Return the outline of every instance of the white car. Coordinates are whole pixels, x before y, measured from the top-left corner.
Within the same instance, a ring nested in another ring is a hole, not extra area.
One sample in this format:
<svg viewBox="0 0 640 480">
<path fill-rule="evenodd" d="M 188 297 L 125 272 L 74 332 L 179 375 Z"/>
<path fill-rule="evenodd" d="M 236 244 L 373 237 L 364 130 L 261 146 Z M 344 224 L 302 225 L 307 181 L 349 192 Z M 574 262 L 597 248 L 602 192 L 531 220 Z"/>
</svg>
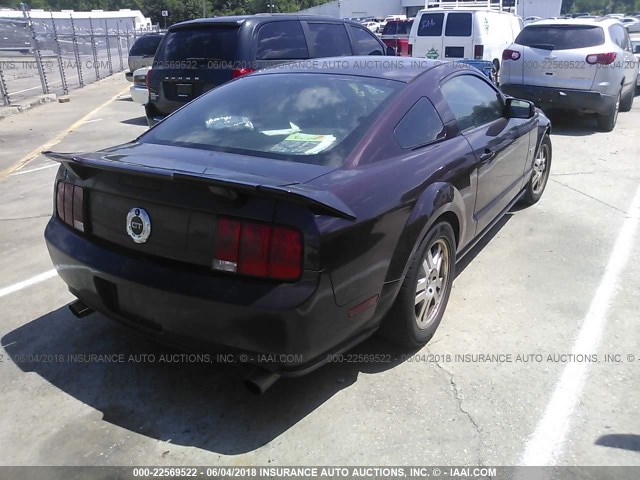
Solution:
<svg viewBox="0 0 640 480">
<path fill-rule="evenodd" d="M 640 33 L 630 34 L 630 39 L 633 52 L 640 69 Z M 636 84 L 636 89 L 637 93 L 640 93 L 640 76 L 639 74 Z"/>
<path fill-rule="evenodd" d="M 633 52 L 628 32 L 617 19 L 611 18 L 594 19 L 581 18 L 569 20 L 544 20 L 525 26 L 514 42 L 502 55 L 503 64 L 500 74 L 501 89 L 508 95 L 532 101 L 542 109 L 557 109 L 595 113 L 601 130 L 612 131 L 616 124 L 619 111 L 629 111 L 633 103 L 638 74 L 638 64 Z"/>
<path fill-rule="evenodd" d="M 130 88 L 131 97 L 133 101 L 142 105 L 146 105 L 149 98 L 149 94 L 146 82 L 147 74 L 151 67 L 143 67 L 134 71 L 133 76 L 133 84 Z"/>
</svg>

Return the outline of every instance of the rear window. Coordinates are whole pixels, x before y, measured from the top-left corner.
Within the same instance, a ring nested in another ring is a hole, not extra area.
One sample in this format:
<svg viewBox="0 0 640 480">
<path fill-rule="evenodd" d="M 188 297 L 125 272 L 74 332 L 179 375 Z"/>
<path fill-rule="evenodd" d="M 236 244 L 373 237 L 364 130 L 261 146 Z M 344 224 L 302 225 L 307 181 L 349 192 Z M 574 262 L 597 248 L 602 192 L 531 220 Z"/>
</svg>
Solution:
<svg viewBox="0 0 640 480">
<path fill-rule="evenodd" d="M 235 26 L 204 26 L 206 27 L 187 28 L 179 29 L 168 33 L 158 50 L 154 67 L 161 66 L 163 62 L 172 61 L 213 61 L 217 60 L 228 61 L 234 60 L 237 46 L 239 28 Z"/>
<path fill-rule="evenodd" d="M 558 50 L 564 50 L 591 47 L 601 45 L 605 43 L 605 37 L 603 29 L 599 26 L 579 25 L 543 25 L 539 26 L 531 25 L 524 28 L 516 38 L 515 43 L 520 45 L 534 47 L 539 46 L 543 48 Z"/>
<path fill-rule="evenodd" d="M 447 36 L 469 37 L 472 33 L 472 13 L 448 13 L 445 34 Z"/>
<path fill-rule="evenodd" d="M 423 14 L 420 21 L 417 32 L 418 36 L 437 37 L 442 35 L 444 19 L 444 13 L 431 13 L 429 14 Z"/>
<path fill-rule="evenodd" d="M 310 73 L 283 73 L 268 75 L 251 75 L 221 86 L 179 110 L 141 137 L 144 142 L 247 154 L 290 161 L 323 165 L 340 166 L 395 92 L 405 85 L 397 81 L 342 75 L 322 75 Z"/>
<path fill-rule="evenodd" d="M 309 58 L 306 40 L 301 25 L 299 21 L 282 21 L 264 24 L 259 30 L 256 57 L 259 60 L 303 59 Z"/>
<path fill-rule="evenodd" d="M 147 36 L 143 36 L 137 39 L 134 43 L 130 50 L 129 55 L 134 56 L 154 56 L 159 44 L 163 37 L 159 35 L 149 35 Z"/>
<path fill-rule="evenodd" d="M 413 22 L 411 21 L 392 21 L 387 23 L 383 30 L 382 35 L 409 35 Z"/>
</svg>

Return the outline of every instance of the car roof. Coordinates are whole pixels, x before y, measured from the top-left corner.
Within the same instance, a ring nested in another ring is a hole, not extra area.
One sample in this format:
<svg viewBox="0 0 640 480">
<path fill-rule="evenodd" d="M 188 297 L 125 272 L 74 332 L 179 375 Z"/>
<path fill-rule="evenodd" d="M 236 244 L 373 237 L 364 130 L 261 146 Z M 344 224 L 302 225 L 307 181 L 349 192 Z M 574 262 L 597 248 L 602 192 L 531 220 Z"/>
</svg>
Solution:
<svg viewBox="0 0 640 480">
<path fill-rule="evenodd" d="M 240 15 L 232 16 L 226 16 L 206 18 L 201 18 L 177 23 L 168 28 L 169 31 L 177 28 L 181 28 L 191 26 L 204 26 L 220 24 L 235 24 L 240 25 L 249 20 L 255 23 L 263 23 L 269 21 L 299 20 L 314 21 L 328 21 L 338 23 L 358 24 L 356 22 L 328 16 L 291 14 L 281 13 L 273 14 Z"/>
<path fill-rule="evenodd" d="M 602 26 L 608 26 L 614 24 L 621 24 L 617 18 L 605 17 L 599 18 L 582 18 L 560 19 L 546 19 L 535 22 L 535 25 L 528 25 L 524 28 L 529 28 L 532 26 L 557 25 L 569 25 Z"/>
<path fill-rule="evenodd" d="M 443 65 L 454 65 L 455 61 L 446 61 L 407 57 L 364 56 L 356 57 L 339 57 L 317 58 L 286 63 L 275 67 L 257 71 L 251 75 L 298 73 L 321 73 L 337 75 L 346 75 L 393 80 L 408 83 L 427 71 Z"/>
</svg>

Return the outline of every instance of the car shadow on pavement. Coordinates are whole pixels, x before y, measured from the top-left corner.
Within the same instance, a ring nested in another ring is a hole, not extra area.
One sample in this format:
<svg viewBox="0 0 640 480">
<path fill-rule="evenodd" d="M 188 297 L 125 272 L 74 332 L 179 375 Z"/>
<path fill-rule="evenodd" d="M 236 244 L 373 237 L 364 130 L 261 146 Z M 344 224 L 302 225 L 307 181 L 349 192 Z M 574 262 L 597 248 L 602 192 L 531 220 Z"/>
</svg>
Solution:
<svg viewBox="0 0 640 480">
<path fill-rule="evenodd" d="M 143 126 L 147 126 L 148 125 L 147 120 L 145 116 L 129 119 L 123 120 L 120 123 L 131 125 Z"/>
<path fill-rule="evenodd" d="M 248 366 L 180 362 L 176 363 L 160 362 L 160 355 L 184 354 L 133 333 L 97 313 L 79 320 L 64 306 L 18 328 L 3 336 L 2 343 L 8 356 L 24 372 L 33 372 L 65 393 L 102 413 L 104 421 L 157 440 L 185 446 L 192 446 L 220 454 L 235 455 L 253 451 L 278 437 L 340 391 L 356 382 L 359 373 L 375 373 L 392 368 L 400 363 L 399 354 L 391 352 L 387 344 L 373 337 L 354 349 L 354 353 L 383 353 L 389 350 L 389 362 L 372 364 L 339 363 L 329 364 L 303 377 L 281 379 L 261 397 L 251 393 L 243 385 L 244 376 L 250 371 Z M 117 355 L 124 355 L 125 362 L 117 362 Z"/>
<path fill-rule="evenodd" d="M 640 452 L 640 435 L 632 434 L 607 434 L 609 435 L 604 435 L 598 438 L 595 443 L 596 445 L 632 451 Z"/>
<path fill-rule="evenodd" d="M 592 114 L 578 114 L 574 112 L 569 112 L 554 110 L 550 110 L 545 112 L 551 121 L 552 127 L 551 135 L 579 137 L 582 136 L 588 136 L 599 132 L 596 116 Z"/>
<path fill-rule="evenodd" d="M 243 379 L 253 368 L 245 365 L 179 361 L 161 361 L 161 357 L 170 358 L 184 353 L 148 339 L 121 326 L 98 313 L 79 319 L 72 314 L 67 306 L 63 306 L 8 333 L 0 340 L 8 356 L 23 372 L 33 372 L 65 393 L 102 413 L 104 421 L 157 440 L 185 446 L 192 446 L 220 454 L 235 455 L 250 452 L 272 441 L 322 405 L 339 392 L 355 383 L 360 373 L 375 374 L 394 368 L 415 352 L 400 351 L 375 335 L 349 351 L 353 356 L 375 354 L 384 356 L 389 361 L 369 363 L 330 363 L 303 377 L 281 379 L 261 397 L 251 393 L 243 386 Z M 456 267 L 457 277 L 512 217 L 509 211 L 483 238 Z"/>
</svg>

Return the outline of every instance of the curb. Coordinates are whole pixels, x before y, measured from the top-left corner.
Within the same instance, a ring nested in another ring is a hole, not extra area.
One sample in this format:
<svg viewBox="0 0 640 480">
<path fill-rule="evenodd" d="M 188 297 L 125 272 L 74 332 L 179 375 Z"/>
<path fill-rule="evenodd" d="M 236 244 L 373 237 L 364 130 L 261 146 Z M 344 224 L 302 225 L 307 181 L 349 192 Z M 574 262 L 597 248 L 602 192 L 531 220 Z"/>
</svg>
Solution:
<svg viewBox="0 0 640 480">
<path fill-rule="evenodd" d="M 6 117 L 29 110 L 37 106 L 47 103 L 51 102 L 55 102 L 58 98 L 57 94 L 44 94 L 27 101 L 16 104 L 9 106 L 4 107 L 0 107 L 0 120 Z"/>
</svg>

